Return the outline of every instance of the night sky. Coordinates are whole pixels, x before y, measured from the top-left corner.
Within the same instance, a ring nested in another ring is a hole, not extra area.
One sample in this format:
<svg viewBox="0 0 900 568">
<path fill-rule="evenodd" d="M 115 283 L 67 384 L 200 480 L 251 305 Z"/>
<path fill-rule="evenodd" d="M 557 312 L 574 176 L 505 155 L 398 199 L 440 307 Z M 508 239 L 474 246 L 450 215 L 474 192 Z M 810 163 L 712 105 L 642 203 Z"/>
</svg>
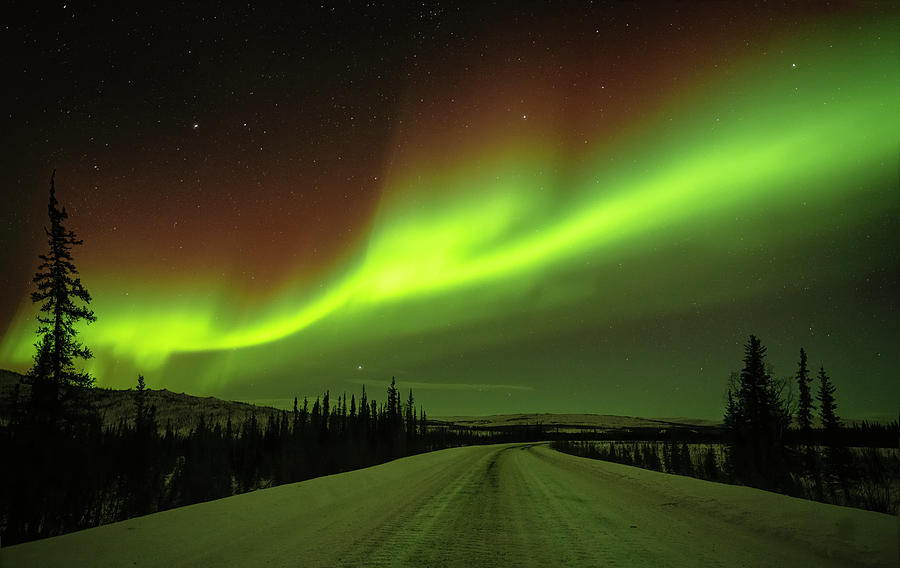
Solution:
<svg viewBox="0 0 900 568">
<path fill-rule="evenodd" d="M 513 412 L 577 412 L 720 418 L 729 372 L 739 369 L 748 334 L 762 338 L 776 377 L 792 377 L 801 346 L 815 369 L 824 364 L 837 386 L 838 413 L 849 418 L 896 417 L 900 396 L 897 299 L 900 295 L 900 171 L 900 11 L 893 2 L 779 7 L 770 5 L 535 2 L 502 3 L 291 3 L 234 9 L 198 2 L 170 9 L 54 3 L 8 9 L 3 22 L 3 166 L 0 170 L 0 367 L 24 371 L 30 366 L 36 324 L 29 296 L 44 238 L 50 172 L 56 168 L 57 196 L 70 213 L 69 225 L 86 244 L 73 252 L 98 319 L 81 334 L 97 356 L 86 365 L 101 386 L 128 388 L 142 372 L 150 387 L 232 399 L 267 401 L 360 389 L 363 382 L 379 400 L 392 375 L 435 415 Z"/>
</svg>

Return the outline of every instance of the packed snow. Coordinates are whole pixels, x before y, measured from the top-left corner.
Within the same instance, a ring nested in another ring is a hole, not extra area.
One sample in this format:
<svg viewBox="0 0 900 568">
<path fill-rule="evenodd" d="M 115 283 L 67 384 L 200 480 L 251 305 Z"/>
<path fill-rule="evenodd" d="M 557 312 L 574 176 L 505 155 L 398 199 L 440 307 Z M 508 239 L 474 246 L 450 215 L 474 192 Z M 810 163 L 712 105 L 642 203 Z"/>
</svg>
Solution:
<svg viewBox="0 0 900 568">
<path fill-rule="evenodd" d="M 898 566 L 898 516 L 817 503 L 752 489 L 659 473 L 555 452 L 543 444 L 507 444 L 449 449 L 411 457 L 367 469 L 338 474 L 182 508 L 0 550 L 0 567 L 16 567 L 227 566 L 653 566 L 806 566 Z"/>
</svg>

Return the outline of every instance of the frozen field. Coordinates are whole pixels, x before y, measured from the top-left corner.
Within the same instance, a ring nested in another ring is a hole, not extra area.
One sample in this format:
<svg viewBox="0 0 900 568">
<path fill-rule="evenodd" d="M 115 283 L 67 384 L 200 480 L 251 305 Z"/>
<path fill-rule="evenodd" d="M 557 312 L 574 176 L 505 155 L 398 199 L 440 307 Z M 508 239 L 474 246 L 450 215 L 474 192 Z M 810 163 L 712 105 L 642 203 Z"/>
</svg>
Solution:
<svg viewBox="0 0 900 568">
<path fill-rule="evenodd" d="M 171 568 L 182 566 L 622 566 L 797 566 L 898 566 L 898 517 L 811 502 L 741 487 L 723 485 L 571 456 L 535 444 L 511 444 L 451 449 L 394 461 L 383 465 L 190 506 L 23 545 L 0 549 L 0 566 L 86 566 L 95 567 L 156 566 Z"/>
</svg>

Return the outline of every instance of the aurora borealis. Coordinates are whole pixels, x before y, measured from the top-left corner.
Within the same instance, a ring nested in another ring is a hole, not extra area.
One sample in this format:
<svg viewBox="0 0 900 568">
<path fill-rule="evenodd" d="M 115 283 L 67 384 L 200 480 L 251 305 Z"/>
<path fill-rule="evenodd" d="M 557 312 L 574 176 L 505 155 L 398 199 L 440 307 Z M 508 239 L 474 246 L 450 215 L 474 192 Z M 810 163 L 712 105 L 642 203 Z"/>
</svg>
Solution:
<svg viewBox="0 0 900 568">
<path fill-rule="evenodd" d="M 97 357 L 88 364 L 101 386 L 130 387 L 140 371 L 153 387 L 237 399 L 282 399 L 381 384 L 393 377 L 414 388 L 430 413 L 589 412 L 657 416 L 719 417 L 728 373 L 739 367 L 743 342 L 751 332 L 763 338 L 777 377 L 791 377 L 800 346 L 835 379 L 842 414 L 861 418 L 895 414 L 900 396 L 897 317 L 900 126 L 899 10 L 885 5 L 774 9 L 716 5 L 658 6 L 620 4 L 573 9 L 542 3 L 493 4 L 478 11 L 429 3 L 406 9 L 326 3 L 323 7 L 211 14 L 202 11 L 112 14 L 65 4 L 25 13 L 4 33 L 16 49 L 5 71 L 22 85 L 6 106 L 3 231 L 0 367 L 25 370 L 30 362 L 35 324 L 28 294 L 42 239 L 48 175 L 56 167 L 58 195 L 84 245 L 74 255 L 99 320 L 81 333 Z"/>
</svg>

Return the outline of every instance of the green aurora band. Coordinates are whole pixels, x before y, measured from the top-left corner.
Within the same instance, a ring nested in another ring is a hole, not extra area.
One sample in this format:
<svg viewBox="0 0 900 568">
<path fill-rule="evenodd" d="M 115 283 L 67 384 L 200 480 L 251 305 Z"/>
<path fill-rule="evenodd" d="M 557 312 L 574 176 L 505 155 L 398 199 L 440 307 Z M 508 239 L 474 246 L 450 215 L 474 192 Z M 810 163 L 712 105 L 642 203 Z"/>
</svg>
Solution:
<svg viewBox="0 0 900 568">
<path fill-rule="evenodd" d="M 677 258 L 657 270 L 690 270 L 724 264 L 740 246 L 766 247 L 786 253 L 824 231 L 836 237 L 868 220 L 871 212 L 858 204 L 873 200 L 883 209 L 898 210 L 897 192 L 886 193 L 897 174 L 900 88 L 895 37 L 900 20 L 859 31 L 849 24 L 824 27 L 797 40 L 777 42 L 768 52 L 788 54 L 742 61 L 673 98 L 611 140 L 601 131 L 582 153 L 561 155 L 555 134 L 524 137 L 499 136 L 450 168 L 432 169 L 426 161 L 388 180 L 368 235 L 319 286 L 286 285 L 249 310 L 229 294 L 227 283 L 215 280 L 163 284 L 122 274 L 103 277 L 82 270 L 99 322 L 82 330 L 84 340 L 97 354 L 88 366 L 104 384 L 132 383 L 130 376 L 113 380 L 106 375 L 123 361 L 146 372 L 163 370 L 176 354 L 222 352 L 198 374 L 205 389 L 247 375 L 258 362 L 259 352 L 246 349 L 301 336 L 300 347 L 279 349 L 281 363 L 329 344 L 348 349 L 386 336 L 411 337 L 452 328 L 471 331 L 471 344 L 488 341 L 495 324 L 513 328 L 524 310 L 569 314 L 587 303 L 601 303 L 628 287 L 652 289 L 648 274 L 636 273 L 617 281 L 612 270 L 624 259 L 665 252 L 673 242 L 690 242 L 692 266 L 679 266 Z M 711 305 L 766 294 L 799 276 L 783 266 L 780 272 L 749 284 L 736 276 L 700 274 L 691 280 L 698 289 L 642 296 L 632 306 L 615 308 L 620 316 L 679 310 L 690 298 Z M 25 301 L 0 345 L 0 362 L 25 367 L 33 354 L 35 309 Z M 817 278 L 835 278 L 839 267 L 817 265 Z M 560 321 L 547 327 L 575 327 L 585 324 Z M 742 235 L 735 233 L 735 218 L 741 218 Z M 598 277 L 609 289 L 595 288 Z"/>
</svg>

